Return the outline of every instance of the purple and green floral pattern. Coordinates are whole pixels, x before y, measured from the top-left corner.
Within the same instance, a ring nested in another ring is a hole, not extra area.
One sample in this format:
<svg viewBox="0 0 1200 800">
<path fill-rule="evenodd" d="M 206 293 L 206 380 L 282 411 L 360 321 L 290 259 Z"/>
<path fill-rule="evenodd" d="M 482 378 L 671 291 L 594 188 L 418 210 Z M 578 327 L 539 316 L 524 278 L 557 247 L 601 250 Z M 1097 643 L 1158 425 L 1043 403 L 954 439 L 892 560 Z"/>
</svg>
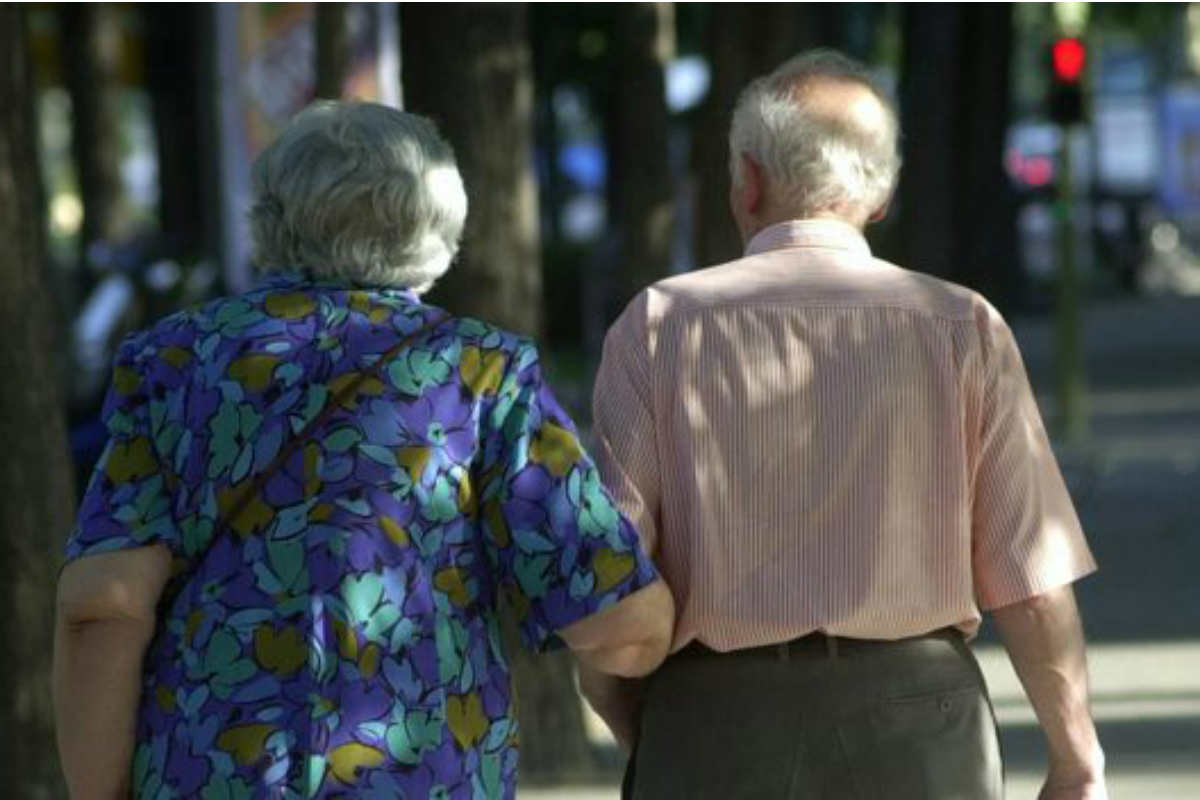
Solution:
<svg viewBox="0 0 1200 800">
<path fill-rule="evenodd" d="M 539 650 L 557 642 L 553 632 L 611 604 L 657 577 L 628 521 L 619 515 L 568 419 L 543 381 L 532 344 L 474 319 L 448 319 L 422 335 L 375 374 L 360 379 L 389 349 L 442 314 L 405 291 L 360 289 L 280 274 L 252 293 L 177 314 L 123 342 L 103 414 L 112 437 L 86 492 L 67 550 L 68 559 L 159 542 L 172 550 L 175 571 L 165 593 L 158 631 L 147 654 L 132 776 L 138 798 L 491 798 L 514 796 L 518 731 L 497 609 L 502 600 L 514 610 L 526 645 Z M 334 403 L 340 405 L 270 473 L 287 443 Z M 224 531 L 216 521 L 236 511 Z"/>
</svg>

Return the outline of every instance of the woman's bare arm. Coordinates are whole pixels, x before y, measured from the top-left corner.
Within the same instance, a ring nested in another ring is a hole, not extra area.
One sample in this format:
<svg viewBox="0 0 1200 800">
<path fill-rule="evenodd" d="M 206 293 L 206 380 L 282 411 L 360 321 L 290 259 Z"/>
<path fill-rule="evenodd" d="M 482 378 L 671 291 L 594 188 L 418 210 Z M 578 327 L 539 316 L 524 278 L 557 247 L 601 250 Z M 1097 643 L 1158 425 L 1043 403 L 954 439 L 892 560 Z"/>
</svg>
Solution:
<svg viewBox="0 0 1200 800">
<path fill-rule="evenodd" d="M 155 630 L 155 608 L 169 576 L 171 556 L 166 547 L 155 545 L 80 558 L 64 567 L 58 586 L 53 675 L 54 712 L 59 753 L 72 799 L 128 797 L 137 712 L 141 694 L 142 659 Z"/>
<path fill-rule="evenodd" d="M 639 677 L 650 673 L 660 665 L 668 653 L 675 621 L 674 600 L 664 581 L 659 579 L 626 597 L 611 607 L 581 620 L 559 631 L 561 637 L 573 651 L 581 663 L 599 672 L 624 677 Z"/>
</svg>

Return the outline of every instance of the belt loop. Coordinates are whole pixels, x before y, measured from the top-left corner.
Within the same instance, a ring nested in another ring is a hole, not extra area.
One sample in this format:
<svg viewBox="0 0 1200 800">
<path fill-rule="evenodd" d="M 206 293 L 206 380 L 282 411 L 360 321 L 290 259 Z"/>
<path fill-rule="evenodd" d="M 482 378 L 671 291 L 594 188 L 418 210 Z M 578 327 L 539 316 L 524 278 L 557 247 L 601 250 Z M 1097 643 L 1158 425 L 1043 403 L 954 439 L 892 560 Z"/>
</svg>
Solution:
<svg viewBox="0 0 1200 800">
<path fill-rule="evenodd" d="M 828 635 L 827 634 L 826 639 L 827 648 L 830 660 L 838 659 L 838 645 L 836 636 Z"/>
<path fill-rule="evenodd" d="M 790 649 L 789 642 L 780 642 L 776 647 L 778 656 L 780 661 L 787 662 L 790 660 Z"/>
</svg>

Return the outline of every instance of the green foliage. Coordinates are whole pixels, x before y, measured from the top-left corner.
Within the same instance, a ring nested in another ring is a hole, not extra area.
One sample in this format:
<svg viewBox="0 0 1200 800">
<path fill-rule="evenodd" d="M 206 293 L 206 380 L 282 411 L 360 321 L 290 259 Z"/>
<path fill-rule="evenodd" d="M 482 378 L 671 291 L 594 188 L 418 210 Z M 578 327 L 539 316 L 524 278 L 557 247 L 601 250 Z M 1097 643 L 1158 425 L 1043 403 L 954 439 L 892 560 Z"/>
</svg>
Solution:
<svg viewBox="0 0 1200 800">
<path fill-rule="evenodd" d="M 1134 35 L 1147 43 L 1167 41 L 1177 35 L 1183 12 L 1179 5 L 1168 3 L 1090 3 L 1089 28 L 1099 32 L 1122 32 Z"/>
</svg>

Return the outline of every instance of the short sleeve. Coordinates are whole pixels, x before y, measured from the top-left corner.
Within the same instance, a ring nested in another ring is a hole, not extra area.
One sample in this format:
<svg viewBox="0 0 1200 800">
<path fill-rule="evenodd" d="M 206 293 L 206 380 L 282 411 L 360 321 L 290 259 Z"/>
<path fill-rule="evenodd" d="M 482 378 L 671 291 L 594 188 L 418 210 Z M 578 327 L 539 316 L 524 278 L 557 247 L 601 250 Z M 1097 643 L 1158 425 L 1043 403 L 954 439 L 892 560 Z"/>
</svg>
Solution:
<svg viewBox="0 0 1200 800">
<path fill-rule="evenodd" d="M 113 379 L 101 412 L 109 437 L 83 496 L 75 526 L 66 542 L 66 559 L 71 560 L 83 556 L 159 543 L 165 544 L 177 553 L 179 539 L 166 472 L 160 462 L 151 423 L 149 389 L 139 358 L 141 337 L 136 335 L 123 343 L 114 362 Z"/>
<path fill-rule="evenodd" d="M 987 307 L 981 317 L 983 382 L 972 510 L 973 568 L 976 596 L 981 608 L 990 609 L 1018 602 L 1074 581 L 1097 569 L 1049 442 L 1016 342 L 1008 326 L 994 309 Z"/>
<path fill-rule="evenodd" d="M 594 436 L 596 441 L 596 458 L 604 481 L 611 489 L 620 509 L 634 522 L 648 551 L 653 554 L 657 551 L 661 497 L 661 478 L 646 339 L 643 325 L 645 296 L 643 292 L 611 328 L 605 338 L 602 359 L 596 378 L 593 397 Z"/>
<path fill-rule="evenodd" d="M 488 428 L 481 478 L 481 520 L 489 557 L 508 601 L 516 615 L 525 645 L 535 651 L 561 645 L 555 632 L 614 603 L 658 579 L 657 571 L 641 547 L 636 529 L 617 509 L 593 462 L 581 445 L 576 429 L 543 380 L 536 351 L 530 344 L 519 345 L 493 405 L 482 424 Z"/>
</svg>

